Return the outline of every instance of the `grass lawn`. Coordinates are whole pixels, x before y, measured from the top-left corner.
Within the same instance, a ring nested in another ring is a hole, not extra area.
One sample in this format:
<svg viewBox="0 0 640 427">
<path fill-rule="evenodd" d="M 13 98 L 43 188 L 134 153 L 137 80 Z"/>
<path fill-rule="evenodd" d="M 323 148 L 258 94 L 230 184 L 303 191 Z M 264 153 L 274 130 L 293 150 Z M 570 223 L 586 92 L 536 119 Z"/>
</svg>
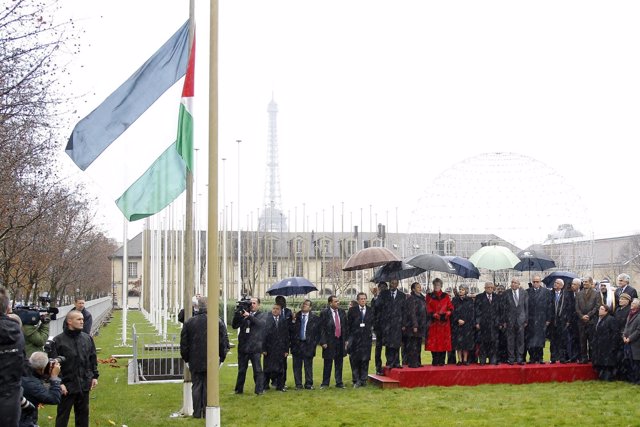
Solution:
<svg viewBox="0 0 640 427">
<path fill-rule="evenodd" d="M 288 370 L 288 392 L 267 391 L 263 396 L 254 396 L 251 367 L 248 372 L 244 395 L 233 395 L 237 367 L 226 366 L 237 362 L 233 348 L 220 372 L 220 399 L 222 424 L 226 426 L 254 425 L 295 426 L 394 426 L 398 425 L 477 426 L 582 426 L 604 424 L 619 426 L 640 426 L 639 412 L 634 407 L 639 388 L 623 382 L 604 383 L 600 382 L 550 383 L 525 385 L 490 385 L 474 387 L 441 387 L 383 390 L 373 387 L 339 390 L 332 387 L 325 390 L 319 390 L 322 371 L 322 358 L 314 358 L 314 382 L 317 390 L 294 391 L 291 361 Z M 100 364 L 99 386 L 91 394 L 91 426 L 154 426 L 205 425 L 205 421 L 188 418 L 170 418 L 182 405 L 182 384 L 155 384 L 127 385 L 127 360 L 118 360 L 118 365 Z M 107 359 L 113 354 L 130 354 L 132 349 L 119 347 L 121 340 L 121 312 L 115 312 L 112 322 L 101 330 L 96 339 L 99 359 Z M 55 407 L 48 406 L 40 410 L 39 426 L 54 426 Z M 152 330 L 140 312 L 134 311 L 128 314 L 129 326 L 135 322 L 137 330 Z M 350 368 L 345 357 L 344 372 L 345 385 L 350 386 Z M 423 363 L 431 359 L 423 351 Z M 235 331 L 230 331 L 230 340 L 235 341 Z"/>
</svg>

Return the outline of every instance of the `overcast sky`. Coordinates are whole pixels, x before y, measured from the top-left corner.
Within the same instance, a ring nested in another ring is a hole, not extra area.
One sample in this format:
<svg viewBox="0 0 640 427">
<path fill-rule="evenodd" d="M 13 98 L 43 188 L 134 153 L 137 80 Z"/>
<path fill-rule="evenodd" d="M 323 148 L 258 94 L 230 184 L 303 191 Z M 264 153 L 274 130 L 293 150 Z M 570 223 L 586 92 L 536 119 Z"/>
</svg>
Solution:
<svg viewBox="0 0 640 427">
<path fill-rule="evenodd" d="M 332 208 L 338 222 L 343 202 L 346 224 L 359 224 L 362 211 L 364 231 L 371 223 L 388 221 L 390 231 L 406 231 L 423 209 L 435 182 L 456 192 L 446 206 L 455 220 L 455 211 L 485 208 L 466 204 L 469 198 L 457 193 L 467 183 L 442 180 L 462 167 L 460 162 L 483 153 L 508 152 L 518 159 L 526 173 L 494 180 L 487 194 L 495 211 L 510 211 L 510 198 L 499 182 L 530 179 L 550 173 L 561 178 L 544 193 L 536 193 L 516 208 L 511 218 L 522 218 L 522 209 L 554 212 L 553 223 L 574 222 L 562 212 L 580 209 L 585 223 L 578 226 L 597 235 L 640 231 L 637 219 L 636 172 L 639 136 L 640 84 L 640 3 L 633 1 L 599 2 L 587 1 L 374 1 L 220 0 L 219 89 L 219 154 L 225 158 L 226 203 L 238 203 L 238 138 L 240 143 L 240 217 L 245 229 L 251 213 L 264 206 L 267 136 L 267 106 L 273 96 L 279 107 L 278 132 L 281 189 L 284 212 L 298 213 L 297 229 L 301 230 L 303 203 L 308 220 L 307 229 L 320 229 L 323 208 L 326 230 L 330 230 Z M 84 117 L 146 60 L 188 17 L 187 1 L 115 0 L 108 2 L 66 0 L 67 10 L 85 31 L 80 55 L 71 58 L 72 81 L 78 94 L 77 119 Z M 111 201 L 124 182 L 140 174 L 134 165 L 154 157 L 175 139 L 181 81 L 120 138 L 119 144 L 127 148 L 107 153 L 86 173 L 98 183 L 90 187 L 101 200 L 105 226 L 114 237 L 121 238 L 119 213 Z M 196 99 L 198 194 L 205 196 L 208 40 L 208 1 L 196 1 L 198 37 Z M 64 155 L 63 160 L 70 174 L 81 174 Z M 569 193 L 571 206 L 564 206 L 561 197 Z M 482 182 L 485 171 L 470 174 Z M 130 238 L 140 228 L 130 225 Z"/>
</svg>

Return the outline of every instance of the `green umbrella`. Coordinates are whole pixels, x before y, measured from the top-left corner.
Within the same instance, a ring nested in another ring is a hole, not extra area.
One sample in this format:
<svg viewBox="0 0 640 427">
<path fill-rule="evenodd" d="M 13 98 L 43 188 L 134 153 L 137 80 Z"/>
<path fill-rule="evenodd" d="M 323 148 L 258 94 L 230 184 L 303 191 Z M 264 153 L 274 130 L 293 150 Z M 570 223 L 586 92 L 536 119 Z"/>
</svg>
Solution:
<svg viewBox="0 0 640 427">
<path fill-rule="evenodd" d="M 494 283 L 495 281 L 495 271 L 499 270 L 512 268 L 521 261 L 513 252 L 506 247 L 497 245 L 493 245 L 489 246 L 484 246 L 468 258 L 476 267 L 483 268 L 494 271 Z"/>
</svg>

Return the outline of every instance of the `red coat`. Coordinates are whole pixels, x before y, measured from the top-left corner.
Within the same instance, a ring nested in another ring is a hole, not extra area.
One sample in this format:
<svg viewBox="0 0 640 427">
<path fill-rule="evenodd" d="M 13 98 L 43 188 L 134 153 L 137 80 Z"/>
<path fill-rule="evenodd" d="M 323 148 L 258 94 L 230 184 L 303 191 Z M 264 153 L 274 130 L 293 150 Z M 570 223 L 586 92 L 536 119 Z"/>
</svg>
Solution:
<svg viewBox="0 0 640 427">
<path fill-rule="evenodd" d="M 427 316 L 430 322 L 427 341 L 425 345 L 425 350 L 435 352 L 440 352 L 451 351 L 451 329 L 450 318 L 454 308 L 448 294 L 441 291 L 431 293 L 426 296 Z"/>
</svg>

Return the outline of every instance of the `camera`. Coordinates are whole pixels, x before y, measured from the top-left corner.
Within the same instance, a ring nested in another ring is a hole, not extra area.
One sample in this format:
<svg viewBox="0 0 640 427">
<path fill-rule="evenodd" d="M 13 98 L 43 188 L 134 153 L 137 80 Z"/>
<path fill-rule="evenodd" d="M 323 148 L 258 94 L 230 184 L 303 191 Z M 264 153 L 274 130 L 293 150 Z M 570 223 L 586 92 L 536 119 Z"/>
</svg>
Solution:
<svg viewBox="0 0 640 427">
<path fill-rule="evenodd" d="M 15 307 L 14 311 L 20 318 L 23 325 L 36 325 L 40 322 L 46 323 L 56 319 L 59 309 L 55 307 L 49 307 L 51 299 L 46 291 L 38 297 L 39 305 L 19 305 Z"/>
<path fill-rule="evenodd" d="M 242 314 L 244 311 L 249 312 L 251 311 L 251 299 L 249 298 L 243 297 L 242 299 L 236 302 L 235 314 L 236 313 Z"/>
<path fill-rule="evenodd" d="M 51 357 L 54 352 L 55 344 L 53 340 L 47 340 L 44 345 L 44 350 L 49 357 L 49 362 L 45 367 L 43 373 L 45 377 L 50 378 L 52 370 L 55 364 L 58 363 L 63 364 L 66 360 L 65 356 L 61 356 Z"/>
</svg>

